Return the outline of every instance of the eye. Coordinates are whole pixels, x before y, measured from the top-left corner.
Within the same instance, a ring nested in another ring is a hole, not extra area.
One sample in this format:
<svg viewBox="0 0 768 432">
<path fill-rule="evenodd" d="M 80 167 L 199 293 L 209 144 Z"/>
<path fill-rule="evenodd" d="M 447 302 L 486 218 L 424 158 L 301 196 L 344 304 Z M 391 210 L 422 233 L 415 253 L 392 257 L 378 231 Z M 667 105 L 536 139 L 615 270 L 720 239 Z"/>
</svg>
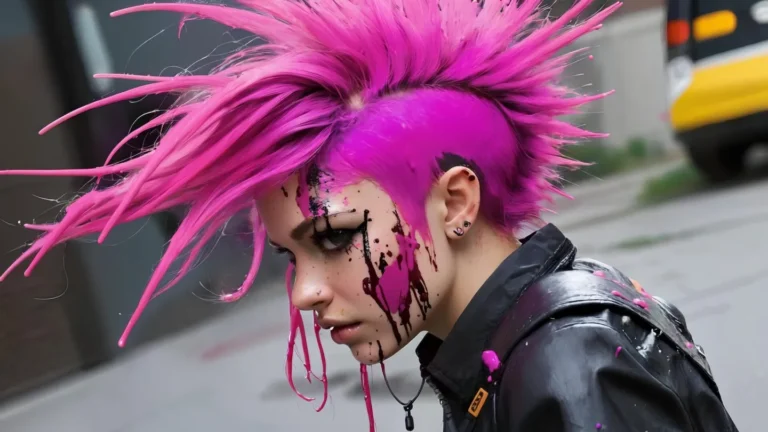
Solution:
<svg viewBox="0 0 768 432">
<path fill-rule="evenodd" d="M 332 229 L 316 232 L 312 235 L 312 239 L 317 247 L 324 251 L 333 252 L 345 249 L 350 245 L 355 236 L 360 231 L 360 227 L 356 229 Z"/>
</svg>

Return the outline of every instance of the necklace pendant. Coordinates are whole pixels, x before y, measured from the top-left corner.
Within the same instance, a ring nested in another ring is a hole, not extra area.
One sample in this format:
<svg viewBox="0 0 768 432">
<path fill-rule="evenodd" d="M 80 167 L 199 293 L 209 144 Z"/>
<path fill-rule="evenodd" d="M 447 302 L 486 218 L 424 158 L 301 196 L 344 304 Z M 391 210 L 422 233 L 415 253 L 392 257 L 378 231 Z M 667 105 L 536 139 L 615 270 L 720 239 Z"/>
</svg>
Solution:
<svg viewBox="0 0 768 432">
<path fill-rule="evenodd" d="M 414 421 L 413 417 L 411 413 L 412 405 L 411 406 L 410 404 L 405 407 L 404 408 L 406 412 L 405 421 L 405 427 L 406 431 L 410 432 L 414 430 Z"/>
</svg>

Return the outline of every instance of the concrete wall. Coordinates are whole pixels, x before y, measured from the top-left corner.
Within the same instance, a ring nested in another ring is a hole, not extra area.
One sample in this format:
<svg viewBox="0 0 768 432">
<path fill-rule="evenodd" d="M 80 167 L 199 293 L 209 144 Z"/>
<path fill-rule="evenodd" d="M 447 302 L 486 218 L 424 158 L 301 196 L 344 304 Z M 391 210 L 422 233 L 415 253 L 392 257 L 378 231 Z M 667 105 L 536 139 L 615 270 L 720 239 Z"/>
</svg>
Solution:
<svg viewBox="0 0 768 432">
<path fill-rule="evenodd" d="M 72 325 L 73 304 L 81 292 L 90 291 L 100 322 L 94 323 L 114 355 L 129 351 L 117 349 L 116 342 L 140 296 L 168 240 L 162 217 L 152 217 L 119 227 L 105 245 L 95 245 L 91 239 L 71 242 L 52 251 L 29 279 L 22 276 L 23 267 L 12 274 L 0 287 L 0 395 L 76 369 L 80 364 L 74 338 L 90 338 Z M 35 23 L 22 0 L 10 0 L 0 8 L 0 124 L 0 169 L 43 168 L 75 168 L 80 162 L 68 123 L 43 136 L 36 134 L 40 128 L 64 113 L 46 52 L 37 35 Z M 186 33 L 192 40 L 178 40 L 174 29 L 179 17 L 172 14 L 139 14 L 127 22 L 115 19 L 108 23 L 110 11 L 138 3 L 133 0 L 95 0 L 97 16 L 105 33 L 105 44 L 115 65 L 113 70 L 99 70 L 90 72 L 108 72 L 159 73 L 164 64 L 188 65 L 232 38 L 225 27 L 196 21 Z M 251 249 L 247 241 L 229 233 L 196 269 L 173 290 L 153 302 L 131 338 L 131 349 L 236 307 L 200 300 L 214 298 L 201 285 L 218 293 L 238 287 L 250 263 Z M 72 197 L 82 185 L 68 178 L 0 177 L 0 273 L 24 250 L 23 246 L 36 238 L 37 233 L 23 229 L 17 222 L 51 222 L 61 207 L 50 201 L 62 196 Z M 283 275 L 284 259 L 267 252 L 253 294 L 246 301 L 259 301 L 259 290 Z M 103 145 L 109 148 L 126 132 L 134 118 L 124 118 L 125 131 L 114 130 Z M 161 48 L 136 49 L 165 27 L 171 29 L 156 38 Z M 130 83 L 116 82 L 107 92 L 119 91 Z M 67 288 L 67 295 L 50 301 L 34 300 L 56 296 Z M 140 21 L 141 17 L 159 17 L 158 21 Z M 184 45 L 187 51 L 175 48 Z M 118 109 L 115 114 L 126 115 Z"/>
<path fill-rule="evenodd" d="M 589 46 L 593 60 L 583 57 L 569 68 L 566 80 L 568 84 L 591 93 L 596 93 L 614 89 L 615 93 L 602 101 L 591 105 L 579 120 L 588 126 L 612 134 L 607 141 L 615 145 L 622 145 L 635 136 L 652 139 L 671 147 L 673 141 L 670 127 L 664 118 L 667 110 L 664 32 L 665 14 L 663 8 L 653 8 L 620 16 L 606 23 L 602 30 L 589 35 L 577 43 L 574 48 Z"/>
<path fill-rule="evenodd" d="M 78 350 L 77 334 L 69 318 L 71 302 L 82 298 L 82 286 L 76 282 L 77 276 L 67 273 L 64 248 L 56 248 L 28 278 L 22 275 L 27 263 L 0 284 L 0 399 L 69 373 L 79 368 L 83 360 Z M 73 159 L 71 140 L 64 127 L 39 138 L 37 132 L 46 119 L 56 118 L 60 103 L 54 95 L 54 88 L 41 45 L 31 30 L 32 20 L 22 0 L 5 0 L 0 8 L 0 122 L 0 169 L 70 167 Z M 75 187 L 69 178 L 38 178 L 0 177 L 0 272 L 4 271 L 23 250 L 23 246 L 34 239 L 37 233 L 20 228 L 18 221 L 30 222 L 41 214 L 57 215 L 54 204 L 37 197 L 58 197 L 73 191 Z"/>
</svg>

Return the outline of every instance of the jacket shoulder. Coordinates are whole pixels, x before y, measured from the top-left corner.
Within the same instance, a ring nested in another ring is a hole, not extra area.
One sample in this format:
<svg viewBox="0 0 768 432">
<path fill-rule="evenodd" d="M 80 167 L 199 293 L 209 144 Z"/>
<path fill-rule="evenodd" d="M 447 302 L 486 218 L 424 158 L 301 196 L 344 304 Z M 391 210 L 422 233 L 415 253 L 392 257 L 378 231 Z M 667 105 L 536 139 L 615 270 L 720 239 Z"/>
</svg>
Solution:
<svg viewBox="0 0 768 432">
<path fill-rule="evenodd" d="M 636 361 L 632 349 L 619 332 L 597 320 L 568 317 L 548 323 L 526 338 L 523 346 L 518 347 L 506 361 L 499 387 L 500 412 L 499 423 L 507 430 L 543 430 L 560 431 L 595 430 L 598 423 L 611 430 L 622 430 L 629 423 L 638 430 L 656 430 L 660 426 L 670 427 L 670 430 L 691 431 L 683 406 L 666 387 L 660 386 L 654 376 Z M 649 407 L 643 396 L 663 404 L 665 413 L 675 412 L 674 418 L 659 418 L 657 407 Z M 644 393 L 641 398 L 622 389 L 643 389 Z M 618 357 L 614 353 L 619 346 L 626 346 Z M 618 387 L 621 396 L 613 394 Z M 641 411 L 634 406 L 643 406 Z M 607 399 L 615 399 L 610 404 Z"/>
<path fill-rule="evenodd" d="M 620 316 L 627 316 L 656 331 L 673 346 L 693 362 L 714 386 L 709 366 L 701 350 L 694 345 L 681 314 L 665 302 L 652 296 L 617 269 L 595 260 L 580 259 L 575 261 L 571 270 L 557 272 L 540 279 L 525 290 L 506 316 L 491 341 L 491 345 L 501 358 L 506 356 L 527 336 L 549 321 L 588 311 L 598 312 L 608 308 Z"/>
<path fill-rule="evenodd" d="M 692 337 L 688 330 L 686 320 L 684 315 L 677 307 L 658 296 L 652 296 L 647 293 L 640 283 L 624 274 L 624 273 L 614 267 L 594 259 L 586 258 L 581 258 L 574 261 L 573 270 L 578 270 L 607 275 L 606 278 L 615 282 L 618 281 L 622 284 L 633 288 L 645 297 L 652 300 L 659 308 L 673 323 L 678 331 L 681 332 L 685 339 L 692 342 Z M 698 350 L 703 352 L 697 345 Z"/>
<path fill-rule="evenodd" d="M 734 432 L 736 429 L 720 400 L 700 374 L 692 368 L 668 368 L 659 366 L 671 360 L 676 363 L 683 355 L 666 341 L 660 339 L 653 330 L 644 329 L 641 323 L 632 322 L 619 329 L 610 322 L 614 312 L 605 310 L 598 314 L 572 315 L 548 322 L 525 339 L 507 360 L 499 384 L 498 430 L 553 431 L 571 432 L 600 429 L 641 431 L 648 430 Z M 646 335 L 639 342 L 627 333 L 637 333 Z"/>
</svg>

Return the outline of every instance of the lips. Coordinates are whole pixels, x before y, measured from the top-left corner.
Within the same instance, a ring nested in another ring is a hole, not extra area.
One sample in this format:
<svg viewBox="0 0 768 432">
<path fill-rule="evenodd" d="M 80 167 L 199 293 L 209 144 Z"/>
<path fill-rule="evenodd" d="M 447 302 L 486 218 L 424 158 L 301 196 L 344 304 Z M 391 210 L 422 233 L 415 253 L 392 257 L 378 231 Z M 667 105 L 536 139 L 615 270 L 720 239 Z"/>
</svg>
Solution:
<svg viewBox="0 0 768 432">
<path fill-rule="evenodd" d="M 330 331 L 332 340 L 338 344 L 348 344 L 353 341 L 359 333 L 361 326 L 360 321 L 355 323 L 333 326 Z"/>
</svg>

